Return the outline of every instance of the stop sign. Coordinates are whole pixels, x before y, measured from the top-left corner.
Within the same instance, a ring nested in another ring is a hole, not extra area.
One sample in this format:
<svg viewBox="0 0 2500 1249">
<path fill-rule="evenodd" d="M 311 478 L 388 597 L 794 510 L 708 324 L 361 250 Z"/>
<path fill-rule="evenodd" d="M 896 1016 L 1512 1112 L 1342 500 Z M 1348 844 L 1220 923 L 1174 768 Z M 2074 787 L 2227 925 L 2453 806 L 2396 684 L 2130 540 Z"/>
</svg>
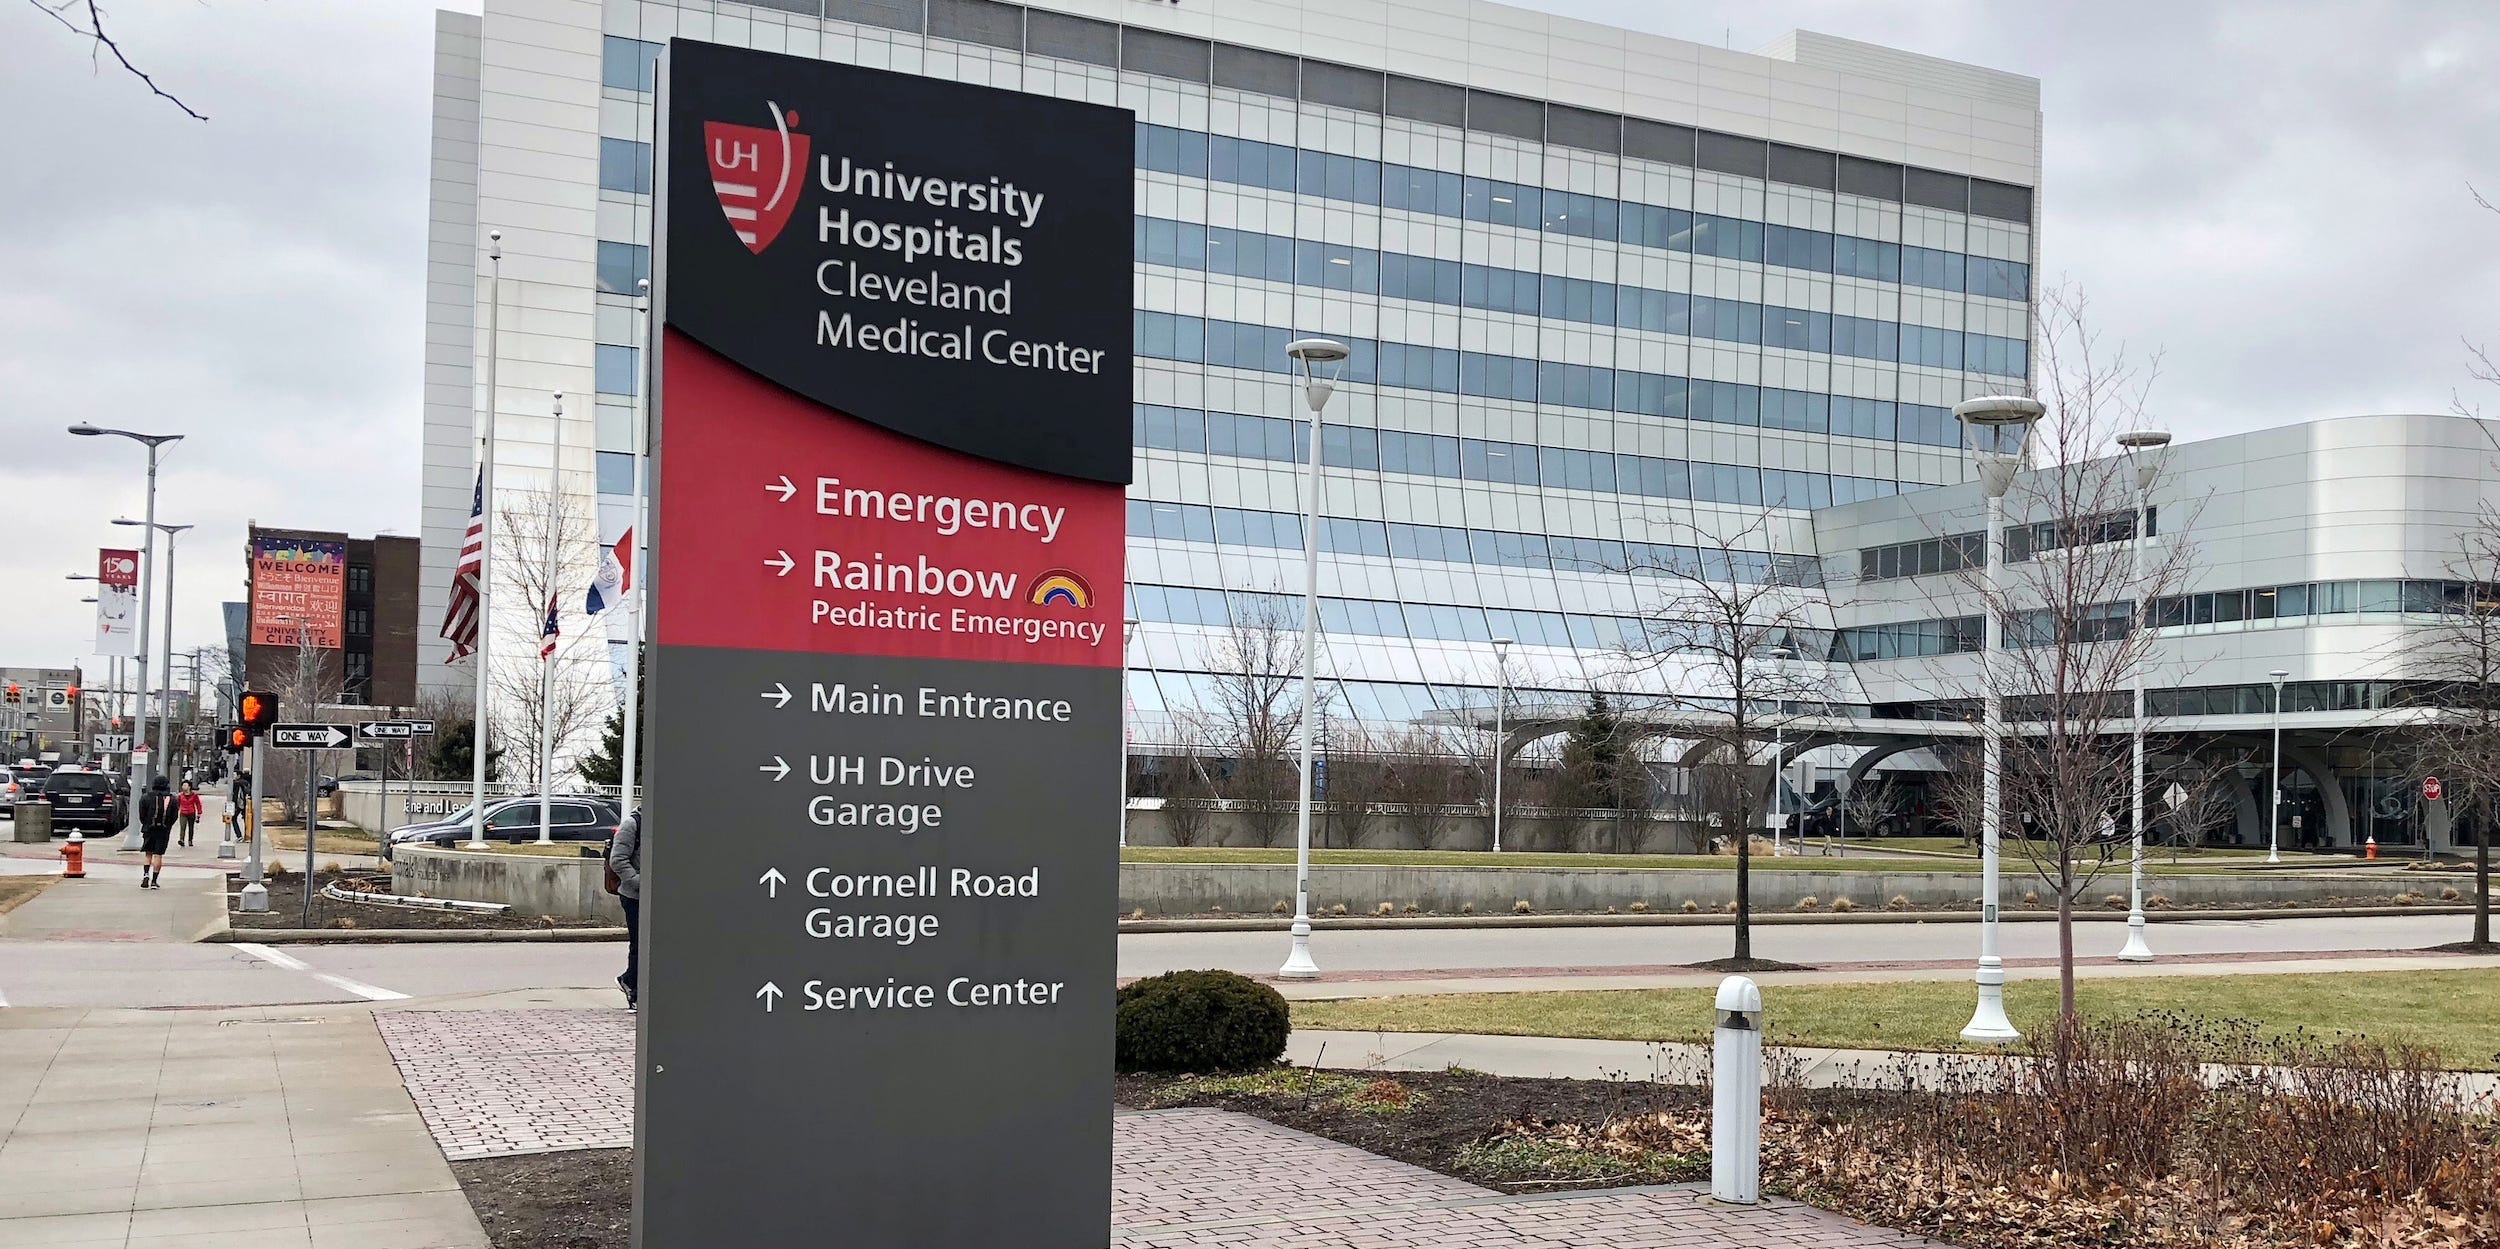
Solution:
<svg viewBox="0 0 2500 1249">
<path fill-rule="evenodd" d="M 2437 801 L 2441 800 L 2443 792 L 2442 784 L 2439 778 L 2435 776 L 2429 776 L 2424 779 L 2422 786 L 2422 796 L 2427 801 Z"/>
</svg>

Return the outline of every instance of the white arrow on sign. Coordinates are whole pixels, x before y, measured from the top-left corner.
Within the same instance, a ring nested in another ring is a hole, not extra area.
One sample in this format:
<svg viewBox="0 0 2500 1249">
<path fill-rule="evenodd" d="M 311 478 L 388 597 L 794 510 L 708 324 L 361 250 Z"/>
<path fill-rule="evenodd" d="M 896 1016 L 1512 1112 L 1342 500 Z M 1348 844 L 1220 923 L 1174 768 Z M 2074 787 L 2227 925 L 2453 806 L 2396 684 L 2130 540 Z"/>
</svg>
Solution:
<svg viewBox="0 0 2500 1249">
<path fill-rule="evenodd" d="M 432 736 L 436 734 L 436 721 L 428 719 L 426 720 L 411 720 L 406 722 L 411 736 Z"/>
<path fill-rule="evenodd" d="M 777 682 L 772 690 L 759 692 L 759 696 L 764 699 L 773 701 L 777 709 L 785 707 L 793 696 L 783 683 Z"/>
<path fill-rule="evenodd" d="M 779 576 L 786 577 L 795 566 L 795 562 L 785 549 L 777 552 L 778 559 L 768 559 L 763 562 L 766 567 L 776 569 Z"/>
<path fill-rule="evenodd" d="M 94 736 L 94 750 L 99 754 L 127 753 L 130 748 L 130 736 L 126 734 L 99 734 Z"/>
<path fill-rule="evenodd" d="M 786 882 L 787 877 L 776 867 L 770 868 L 759 878 L 758 883 L 765 886 L 768 890 L 768 897 L 777 898 L 777 890 L 779 885 Z"/>
<path fill-rule="evenodd" d="M 768 981 L 765 985 L 760 988 L 754 996 L 759 999 L 764 1001 L 767 1013 L 772 1013 L 775 1004 L 783 992 L 776 984 Z"/>
<path fill-rule="evenodd" d="M 411 727 L 407 722 L 393 721 L 360 722 L 357 727 L 357 737 L 367 740 L 398 739 L 412 737 Z"/>
<path fill-rule="evenodd" d="M 787 475 L 781 475 L 776 484 L 767 484 L 764 489 L 769 494 L 776 494 L 781 502 L 787 503 L 798 490 Z"/>
<path fill-rule="evenodd" d="M 339 749 L 351 744 L 352 738 L 346 727 L 329 724 L 276 724 L 270 728 L 270 743 L 273 747 L 296 749 Z"/>
<path fill-rule="evenodd" d="M 781 756 L 774 756 L 772 764 L 768 765 L 759 765 L 758 772 L 773 774 L 776 782 L 783 780 L 792 769 Z"/>
</svg>

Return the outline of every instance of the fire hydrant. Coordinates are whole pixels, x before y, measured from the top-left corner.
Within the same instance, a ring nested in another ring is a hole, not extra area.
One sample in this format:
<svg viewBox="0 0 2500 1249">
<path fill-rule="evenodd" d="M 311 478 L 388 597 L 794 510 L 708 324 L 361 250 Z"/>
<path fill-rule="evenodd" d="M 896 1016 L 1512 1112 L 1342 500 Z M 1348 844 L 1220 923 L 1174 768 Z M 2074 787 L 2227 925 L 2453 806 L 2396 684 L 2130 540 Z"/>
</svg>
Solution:
<svg viewBox="0 0 2500 1249">
<path fill-rule="evenodd" d="M 64 860 L 63 877 L 70 879 L 83 879 L 86 875 L 83 864 L 84 841 L 83 834 L 74 830 L 69 835 L 61 853 Z"/>
<path fill-rule="evenodd" d="M 2364 860 L 2375 860 L 2379 857 L 2378 846 L 2373 833 L 2368 838 L 2365 844 Z"/>
</svg>

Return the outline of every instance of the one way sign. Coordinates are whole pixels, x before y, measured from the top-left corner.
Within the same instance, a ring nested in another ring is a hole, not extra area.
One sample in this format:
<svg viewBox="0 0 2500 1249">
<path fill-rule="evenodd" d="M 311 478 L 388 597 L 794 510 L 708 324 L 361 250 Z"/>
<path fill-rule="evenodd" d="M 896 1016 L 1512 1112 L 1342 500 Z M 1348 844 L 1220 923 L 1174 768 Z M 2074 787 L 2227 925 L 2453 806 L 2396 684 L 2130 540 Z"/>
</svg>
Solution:
<svg viewBox="0 0 2500 1249">
<path fill-rule="evenodd" d="M 347 728 L 337 725 L 313 723 L 281 724 L 270 726 L 270 745 L 279 748 L 308 749 L 337 749 L 346 747 L 352 740 Z"/>
<path fill-rule="evenodd" d="M 357 727 L 357 736 L 364 740 L 403 739 L 413 736 L 413 725 L 404 721 L 383 721 L 379 722 L 360 722 Z"/>
</svg>

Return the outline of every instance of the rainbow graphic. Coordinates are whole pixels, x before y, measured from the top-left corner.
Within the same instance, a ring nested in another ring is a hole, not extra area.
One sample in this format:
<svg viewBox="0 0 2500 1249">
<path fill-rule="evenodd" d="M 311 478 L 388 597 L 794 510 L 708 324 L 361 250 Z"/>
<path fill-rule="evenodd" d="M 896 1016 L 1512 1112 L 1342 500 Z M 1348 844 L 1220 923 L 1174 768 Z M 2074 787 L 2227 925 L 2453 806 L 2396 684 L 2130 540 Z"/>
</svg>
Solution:
<svg viewBox="0 0 2500 1249">
<path fill-rule="evenodd" d="M 1035 605 L 1089 608 L 1093 602 L 1093 594 L 1087 583 L 1075 572 L 1064 569 L 1052 569 L 1041 574 L 1036 580 L 1029 599 Z"/>
</svg>

